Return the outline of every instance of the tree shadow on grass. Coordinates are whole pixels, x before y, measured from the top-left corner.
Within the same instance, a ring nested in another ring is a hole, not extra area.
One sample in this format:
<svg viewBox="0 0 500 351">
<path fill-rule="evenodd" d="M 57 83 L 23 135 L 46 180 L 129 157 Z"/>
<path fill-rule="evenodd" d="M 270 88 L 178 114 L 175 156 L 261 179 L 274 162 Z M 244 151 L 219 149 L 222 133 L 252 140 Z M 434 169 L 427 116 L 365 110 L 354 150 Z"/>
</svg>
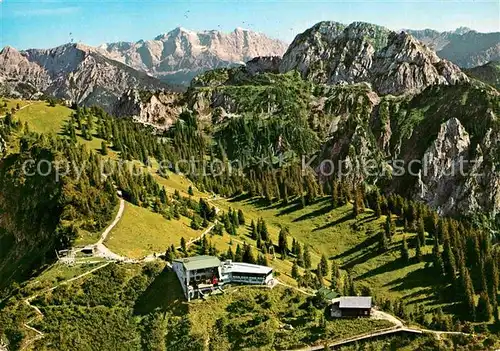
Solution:
<svg viewBox="0 0 500 351">
<path fill-rule="evenodd" d="M 180 316 L 186 315 L 188 311 L 182 288 L 175 273 L 167 267 L 166 267 L 149 286 L 146 290 L 138 299 L 134 307 L 134 314 L 139 315 L 146 315 L 155 311 L 164 312 L 170 312 L 175 315 Z"/>
<path fill-rule="evenodd" d="M 339 259 L 347 257 L 353 254 L 357 253 L 366 249 L 374 244 L 378 242 L 378 235 L 374 235 L 369 237 L 362 242 L 348 250 L 345 251 L 333 257 L 333 259 Z"/>
<path fill-rule="evenodd" d="M 335 226 L 354 218 L 350 210 L 347 210 L 343 216 L 332 222 L 326 224 L 320 227 L 313 229 L 313 232 L 316 231 L 327 229 Z"/>
<path fill-rule="evenodd" d="M 325 214 L 331 211 L 332 209 L 331 205 L 329 204 L 327 204 L 327 205 L 320 208 L 309 213 L 303 215 L 299 217 L 294 219 L 293 222 L 303 221 L 306 220 L 314 218 Z"/>
<path fill-rule="evenodd" d="M 295 200 L 287 205 L 287 206 L 278 213 L 278 216 L 288 215 L 299 210 L 303 209 L 303 207 L 300 201 L 299 200 Z"/>
<path fill-rule="evenodd" d="M 398 291 L 402 292 L 418 288 L 422 288 L 422 290 L 407 295 L 408 298 L 415 297 L 421 295 L 425 295 L 432 294 L 437 289 L 443 289 L 443 278 L 434 272 L 432 268 L 423 268 L 415 270 L 409 273 L 405 276 L 394 280 L 384 285 L 390 288 L 391 291 Z"/>
</svg>

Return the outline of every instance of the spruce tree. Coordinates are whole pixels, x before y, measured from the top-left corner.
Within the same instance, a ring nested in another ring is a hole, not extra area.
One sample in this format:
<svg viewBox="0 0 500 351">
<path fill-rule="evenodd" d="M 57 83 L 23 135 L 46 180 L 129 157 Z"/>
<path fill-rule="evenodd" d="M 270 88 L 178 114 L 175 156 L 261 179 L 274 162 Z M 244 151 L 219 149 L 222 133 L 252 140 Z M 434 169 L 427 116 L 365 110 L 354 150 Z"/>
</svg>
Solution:
<svg viewBox="0 0 500 351">
<path fill-rule="evenodd" d="M 475 308 L 474 291 L 472 281 L 468 271 L 465 267 L 461 267 L 461 290 L 462 300 L 464 304 L 465 310 L 468 311 L 468 314 L 471 320 L 475 320 L 476 317 Z"/>
<path fill-rule="evenodd" d="M 387 251 L 388 247 L 387 236 L 385 232 L 380 232 L 379 235 L 379 251 L 382 252 L 382 253 Z"/>
<path fill-rule="evenodd" d="M 409 251 L 407 243 L 406 237 L 407 236 L 403 237 L 403 241 L 401 247 L 401 258 L 406 264 L 409 263 L 409 259 L 410 259 L 409 255 Z"/>
<path fill-rule="evenodd" d="M 490 321 L 493 315 L 493 311 L 488 294 L 486 292 L 482 292 L 479 297 L 478 304 L 476 310 L 476 316 L 478 321 L 486 321 L 486 322 Z"/>
<path fill-rule="evenodd" d="M 245 225 L 245 219 L 243 211 L 240 208 L 238 211 L 238 221 L 239 225 Z"/>
<path fill-rule="evenodd" d="M 242 258 L 243 262 L 253 264 L 257 263 L 256 262 L 251 245 L 245 244 L 243 250 Z"/>
<path fill-rule="evenodd" d="M 320 262 L 318 266 L 318 268 L 321 272 L 322 277 L 324 277 L 328 275 L 329 271 L 328 260 L 324 253 L 322 254 Z"/>
<path fill-rule="evenodd" d="M 423 257 L 422 256 L 422 250 L 420 240 L 420 238 L 417 234 L 416 239 L 416 252 L 415 257 L 417 261 L 418 262 L 422 262 Z"/>
<path fill-rule="evenodd" d="M 378 189 L 375 190 L 374 208 L 375 216 L 378 218 L 380 218 L 382 214 L 381 207 L 381 198 Z"/>
<path fill-rule="evenodd" d="M 297 261 L 294 261 L 291 272 L 291 275 L 293 279 L 298 280 L 299 276 L 300 278 L 299 270 L 298 266 Z"/>
<path fill-rule="evenodd" d="M 235 259 L 235 255 L 233 251 L 232 250 L 231 246 L 229 246 L 229 247 L 226 254 L 226 259 L 234 261 Z"/>
<path fill-rule="evenodd" d="M 417 224 L 417 233 L 421 244 L 425 245 L 425 231 L 424 220 L 420 217 Z"/>
<path fill-rule="evenodd" d="M 449 239 L 447 239 L 444 244 L 443 259 L 444 267 L 446 275 L 453 281 L 455 279 L 456 271 L 456 263 L 454 254 L 450 246 Z"/>
<path fill-rule="evenodd" d="M 288 233 L 288 229 L 285 227 L 281 227 L 281 229 L 279 233 L 278 244 L 279 249 L 281 254 L 282 254 L 283 258 L 285 257 L 288 250 L 288 245 L 287 241 Z"/>
<path fill-rule="evenodd" d="M 332 206 L 334 209 L 338 207 L 339 205 L 339 186 L 338 182 L 334 180 L 333 182 L 332 189 L 332 196 L 331 203 L 332 201 Z"/>
<path fill-rule="evenodd" d="M 339 267 L 335 261 L 332 261 L 331 274 L 331 288 L 335 291 L 340 292 L 340 285 L 341 273 Z"/>
<path fill-rule="evenodd" d="M 187 256 L 187 248 L 186 241 L 183 236 L 180 241 L 180 244 L 181 250 L 185 256 L 186 254 Z"/>
<path fill-rule="evenodd" d="M 236 248 L 234 261 L 238 262 L 242 262 L 243 260 L 243 253 L 239 244 L 238 244 Z"/>
<path fill-rule="evenodd" d="M 306 245 L 304 249 L 303 259 L 304 261 L 304 268 L 309 269 L 310 269 L 312 264 L 310 250 L 309 251 L 309 246 Z"/>
</svg>

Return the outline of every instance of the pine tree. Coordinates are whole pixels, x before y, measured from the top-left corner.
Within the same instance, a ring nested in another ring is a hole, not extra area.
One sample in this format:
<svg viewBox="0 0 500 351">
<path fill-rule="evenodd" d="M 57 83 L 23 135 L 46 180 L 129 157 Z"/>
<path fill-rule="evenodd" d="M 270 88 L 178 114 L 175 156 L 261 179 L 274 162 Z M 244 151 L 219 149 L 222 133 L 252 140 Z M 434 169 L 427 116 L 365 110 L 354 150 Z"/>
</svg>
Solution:
<svg viewBox="0 0 500 351">
<path fill-rule="evenodd" d="M 409 259 L 410 259 L 409 255 L 409 251 L 407 243 L 406 237 L 407 236 L 403 237 L 403 241 L 401 247 L 401 258 L 405 264 L 409 263 Z"/>
<path fill-rule="evenodd" d="M 321 276 L 324 277 L 328 275 L 329 271 L 328 260 L 324 253 L 322 254 L 320 262 L 318 266 L 318 270 L 320 270 Z"/>
<path fill-rule="evenodd" d="M 245 219 L 243 211 L 240 208 L 238 211 L 238 219 L 239 225 L 245 225 Z"/>
<path fill-rule="evenodd" d="M 299 270 L 298 266 L 297 261 L 294 261 L 292 268 L 291 275 L 293 279 L 298 280 L 299 276 L 300 278 Z"/>
<path fill-rule="evenodd" d="M 281 229 L 279 233 L 278 246 L 283 258 L 285 257 L 288 250 L 288 245 L 287 241 L 288 233 L 288 229 L 285 227 L 281 227 Z"/>
<path fill-rule="evenodd" d="M 386 252 L 388 248 L 387 236 L 385 232 L 380 232 L 379 235 L 379 251 L 382 252 Z"/>
<path fill-rule="evenodd" d="M 475 308 L 474 291 L 472 281 L 468 271 L 465 267 L 461 267 L 461 278 L 462 300 L 464 304 L 465 309 L 469 312 L 470 319 L 475 321 L 476 316 L 475 312 Z"/>
<path fill-rule="evenodd" d="M 418 262 L 422 262 L 422 250 L 420 240 L 420 238 L 417 234 L 416 239 L 416 252 L 415 257 L 417 261 Z"/>
<path fill-rule="evenodd" d="M 311 260 L 310 249 L 309 251 L 309 246 L 306 245 L 304 249 L 303 259 L 304 261 L 304 268 L 309 269 L 310 269 L 312 264 Z"/>
<path fill-rule="evenodd" d="M 238 244 L 236 248 L 235 254 L 234 261 L 238 262 L 242 262 L 243 260 L 243 253 L 239 244 Z"/>
<path fill-rule="evenodd" d="M 490 321 L 493 315 L 493 311 L 489 298 L 488 294 L 486 292 L 482 292 L 480 295 L 477 306 L 476 313 L 477 320 L 482 321 Z"/>
<path fill-rule="evenodd" d="M 192 195 L 193 197 L 194 193 L 192 186 L 190 185 L 188 189 L 188 193 L 191 197 Z"/>
<path fill-rule="evenodd" d="M 180 244 L 181 250 L 185 256 L 186 254 L 187 256 L 187 248 L 186 241 L 183 236 L 180 241 Z"/>
</svg>

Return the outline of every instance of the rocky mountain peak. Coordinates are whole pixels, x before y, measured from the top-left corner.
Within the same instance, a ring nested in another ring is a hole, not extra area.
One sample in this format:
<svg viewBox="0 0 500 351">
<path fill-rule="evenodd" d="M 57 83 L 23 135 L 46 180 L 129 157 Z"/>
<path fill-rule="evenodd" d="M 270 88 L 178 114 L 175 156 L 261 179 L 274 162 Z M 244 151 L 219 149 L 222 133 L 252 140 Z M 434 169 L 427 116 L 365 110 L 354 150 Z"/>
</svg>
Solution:
<svg viewBox="0 0 500 351">
<path fill-rule="evenodd" d="M 321 22 L 296 37 L 285 54 L 280 66 L 280 72 L 287 72 L 293 70 L 298 70 L 304 78 L 310 79 L 318 83 L 331 84 L 355 83 L 366 82 L 372 84 L 379 94 L 399 94 L 418 91 L 432 84 L 454 84 L 468 79 L 457 66 L 447 61 L 442 60 L 430 49 L 406 32 L 397 33 L 380 26 L 362 22 L 355 22 L 345 27 L 335 22 Z"/>
<path fill-rule="evenodd" d="M 167 33 L 158 36 L 152 40 L 127 43 L 114 43 L 103 45 L 98 48 L 100 53 L 110 58 L 124 63 L 135 69 L 146 72 L 156 77 L 175 84 L 188 85 L 191 79 L 196 75 L 207 70 L 241 64 L 258 56 L 282 56 L 286 49 L 286 44 L 278 40 L 271 39 L 262 34 L 241 28 L 236 28 L 232 32 L 226 33 L 215 30 L 202 31 L 198 32 L 179 27 Z"/>
</svg>

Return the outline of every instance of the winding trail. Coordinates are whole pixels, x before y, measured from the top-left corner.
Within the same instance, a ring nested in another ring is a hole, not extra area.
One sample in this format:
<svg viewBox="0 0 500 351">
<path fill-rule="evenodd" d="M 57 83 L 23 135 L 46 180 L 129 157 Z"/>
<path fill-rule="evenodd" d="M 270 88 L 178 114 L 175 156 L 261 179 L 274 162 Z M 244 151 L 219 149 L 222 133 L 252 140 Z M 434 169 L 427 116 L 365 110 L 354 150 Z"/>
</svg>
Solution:
<svg viewBox="0 0 500 351">
<path fill-rule="evenodd" d="M 20 111 L 34 104 L 36 102 L 30 102 L 30 103 L 26 105 L 19 108 L 20 109 L 15 111 L 17 112 Z M 2 115 L 1 117 L 0 115 L 0 118 L 2 118 L 6 117 L 6 115 Z"/>
<path fill-rule="evenodd" d="M 44 337 L 44 333 L 29 325 L 34 321 L 38 319 L 38 320 L 43 318 L 44 316 L 40 309 L 36 306 L 32 305 L 30 302 L 40 295 L 54 290 L 63 285 L 65 285 L 82 278 L 95 272 L 109 265 L 112 262 L 107 262 L 99 266 L 77 276 L 60 283 L 60 284 L 44 290 L 25 299 L 24 298 L 24 303 L 35 311 L 36 316 L 24 323 L 24 327 L 38 334 L 33 338 L 29 340 L 25 343 L 21 349 L 22 350 L 26 349 L 30 345 L 40 339 Z"/>
</svg>

